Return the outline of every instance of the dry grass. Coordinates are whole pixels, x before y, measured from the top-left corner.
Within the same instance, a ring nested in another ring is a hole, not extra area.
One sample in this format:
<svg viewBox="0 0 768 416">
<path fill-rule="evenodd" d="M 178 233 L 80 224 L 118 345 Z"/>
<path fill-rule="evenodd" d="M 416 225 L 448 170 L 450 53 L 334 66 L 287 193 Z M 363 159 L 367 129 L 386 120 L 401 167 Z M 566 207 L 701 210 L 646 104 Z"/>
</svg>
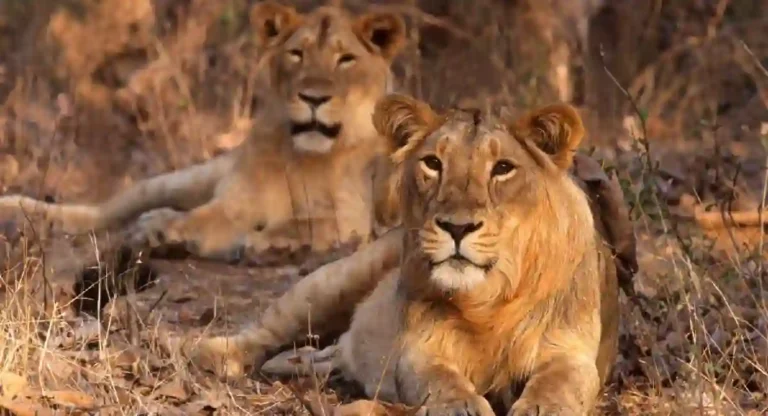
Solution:
<svg viewBox="0 0 768 416">
<path fill-rule="evenodd" d="M 728 210 L 755 211 L 766 203 L 768 148 L 768 7 L 763 0 L 703 1 L 625 0 L 593 19 L 591 53 L 582 63 L 586 84 L 577 95 L 591 126 L 590 144 L 608 167 L 617 169 L 635 220 L 641 269 L 635 285 L 646 301 L 624 299 L 621 356 L 603 407 L 608 414 L 767 414 L 768 408 L 768 254 L 764 227 L 723 225 Z M 0 192 L 22 191 L 35 196 L 87 201 L 98 200 L 137 179 L 202 160 L 241 141 L 252 106 L 248 77 L 254 52 L 245 15 L 249 1 L 161 0 L 69 0 L 57 2 L 0 1 Z M 330 409 L 340 398 L 315 380 L 218 382 L 169 354 L 163 344 L 178 331 L 202 334 L 234 325 L 297 278 L 296 268 L 249 269 L 199 264 L 191 261 L 155 262 L 157 281 L 148 287 L 146 265 L 125 264 L 82 272 L 85 265 L 112 261 L 108 235 L 69 241 L 26 226 L 22 235 L 0 221 L 0 301 L 0 406 L 20 414 L 200 414 L 315 413 Z M 548 55 L 531 27 L 530 10 L 505 9 L 498 0 L 419 0 L 375 5 L 400 9 L 408 15 L 412 43 L 395 68 L 405 90 L 439 104 L 509 105 L 515 110 L 550 101 L 555 96 L 544 81 Z M 77 300 L 81 288 L 92 285 L 101 302 Z M 364 7 L 369 1 L 349 1 L 350 6 Z M 631 135 L 616 127 L 632 126 Z"/>
</svg>

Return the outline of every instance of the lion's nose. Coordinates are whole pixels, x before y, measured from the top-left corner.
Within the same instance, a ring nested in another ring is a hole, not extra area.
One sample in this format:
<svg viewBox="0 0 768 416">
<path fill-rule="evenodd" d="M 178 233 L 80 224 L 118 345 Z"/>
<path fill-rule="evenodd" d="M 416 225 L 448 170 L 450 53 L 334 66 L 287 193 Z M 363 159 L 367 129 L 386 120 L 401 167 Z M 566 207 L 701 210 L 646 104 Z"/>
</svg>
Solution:
<svg viewBox="0 0 768 416">
<path fill-rule="evenodd" d="M 303 92 L 298 94 L 299 98 L 303 101 L 310 105 L 311 107 L 316 108 L 329 101 L 330 101 L 331 97 L 330 95 L 315 94 L 310 92 Z"/>
<path fill-rule="evenodd" d="M 462 239 L 467 235 L 475 231 L 479 230 L 482 226 L 484 222 L 456 224 L 446 221 L 436 220 L 436 225 L 443 230 L 449 233 L 453 239 L 456 244 L 459 244 Z"/>
</svg>

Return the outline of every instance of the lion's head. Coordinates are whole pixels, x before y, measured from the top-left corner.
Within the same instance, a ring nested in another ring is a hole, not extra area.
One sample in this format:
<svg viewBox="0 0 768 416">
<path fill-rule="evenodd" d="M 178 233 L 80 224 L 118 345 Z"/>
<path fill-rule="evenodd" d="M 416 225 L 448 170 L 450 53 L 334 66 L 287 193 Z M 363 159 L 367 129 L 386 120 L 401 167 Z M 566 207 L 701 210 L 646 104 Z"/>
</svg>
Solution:
<svg viewBox="0 0 768 416">
<path fill-rule="evenodd" d="M 374 113 L 374 123 L 379 132 L 388 138 L 394 150 L 392 157 L 396 167 L 385 196 L 392 211 L 396 211 L 408 231 L 405 266 L 420 269 L 408 277 L 424 276 L 423 284 L 439 291 L 464 292 L 488 291 L 489 297 L 512 296 L 525 284 L 527 295 L 550 293 L 551 286 L 562 279 L 551 276 L 570 276 L 591 247 L 594 253 L 595 238 L 593 222 L 587 198 L 568 173 L 574 152 L 585 133 L 581 119 L 573 108 L 564 104 L 555 104 L 538 109 L 516 120 L 506 120 L 476 111 L 454 110 L 440 115 L 424 103 L 402 95 L 390 95 L 379 102 Z"/>
<path fill-rule="evenodd" d="M 291 7 L 267 1 L 255 5 L 250 12 L 250 20 L 256 32 L 256 40 L 263 52 L 260 65 L 264 85 L 268 85 L 274 97 L 271 104 L 287 105 L 281 112 L 287 119 L 287 125 L 294 149 L 300 152 L 326 154 L 339 147 L 359 145 L 366 139 L 378 137 L 370 121 L 376 101 L 393 89 L 393 80 L 390 68 L 391 62 L 405 44 L 405 26 L 401 16 L 389 13 L 370 13 L 354 17 L 341 8 L 329 6 L 320 7 L 307 14 L 301 14 Z"/>
</svg>

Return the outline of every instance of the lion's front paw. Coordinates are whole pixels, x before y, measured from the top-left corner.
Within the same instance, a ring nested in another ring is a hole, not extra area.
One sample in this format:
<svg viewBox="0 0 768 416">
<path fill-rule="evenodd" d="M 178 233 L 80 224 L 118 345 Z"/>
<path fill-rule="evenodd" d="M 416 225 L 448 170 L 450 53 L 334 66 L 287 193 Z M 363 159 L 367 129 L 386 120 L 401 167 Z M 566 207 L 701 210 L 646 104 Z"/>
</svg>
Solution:
<svg viewBox="0 0 768 416">
<path fill-rule="evenodd" d="M 425 405 L 417 414 L 427 416 L 494 416 L 495 414 L 492 408 L 486 399 L 481 396 L 474 396 L 470 398 L 462 400 L 453 400 L 445 402 L 436 402 Z"/>
<path fill-rule="evenodd" d="M 175 224 L 183 217 L 184 213 L 168 208 L 162 208 L 149 211 L 141 215 L 133 225 L 128 230 L 128 240 L 132 247 L 140 247 L 155 248 L 164 246 L 170 244 L 181 243 L 181 237 L 175 229 Z"/>
<path fill-rule="evenodd" d="M 560 404 L 547 401 L 534 401 L 522 399 L 514 403 L 507 416 L 580 416 L 585 413 L 564 407 Z"/>
<path fill-rule="evenodd" d="M 238 341 L 237 337 L 218 336 L 202 340 L 183 353 L 190 359 L 190 361 L 202 369 L 207 370 L 212 372 L 221 378 L 236 379 L 242 378 L 246 375 L 248 367 L 261 364 L 263 355 L 252 351 L 245 351 L 242 346 Z"/>
</svg>

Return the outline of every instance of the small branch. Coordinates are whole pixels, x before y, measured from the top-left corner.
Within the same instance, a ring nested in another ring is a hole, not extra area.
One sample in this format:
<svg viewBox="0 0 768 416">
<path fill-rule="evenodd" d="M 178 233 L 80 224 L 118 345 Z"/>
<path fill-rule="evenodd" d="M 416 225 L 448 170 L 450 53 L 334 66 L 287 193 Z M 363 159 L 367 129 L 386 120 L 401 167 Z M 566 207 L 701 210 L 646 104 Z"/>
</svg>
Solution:
<svg viewBox="0 0 768 416">
<path fill-rule="evenodd" d="M 768 209 L 763 208 L 755 211 L 746 211 L 728 212 L 727 215 L 721 215 L 721 211 L 710 211 L 712 212 L 698 211 L 695 214 L 695 219 L 702 228 L 709 229 L 716 229 L 733 225 L 745 227 L 757 227 L 763 225 L 768 224 Z"/>
<path fill-rule="evenodd" d="M 768 207 L 766 207 L 766 199 L 768 199 L 768 156 L 766 159 L 764 168 L 766 169 L 763 185 L 763 187 L 758 215 L 758 224 L 766 224 L 766 215 L 768 215 Z M 739 40 L 743 48 L 753 61 L 755 66 L 768 81 L 768 70 L 757 57 L 748 45 L 743 40 Z M 765 235 L 762 232 L 758 248 L 759 253 L 764 253 Z M 768 134 L 761 131 L 760 134 L 763 135 L 764 150 L 768 153 Z M 760 93 L 761 97 L 767 109 L 768 109 L 768 98 L 766 98 L 764 93 Z M 760 274 L 762 274 L 763 267 L 763 263 L 760 261 Z"/>
<path fill-rule="evenodd" d="M 768 78 L 768 69 L 763 66 L 760 60 L 754 53 L 748 45 L 743 40 L 739 40 L 739 42 L 745 51 L 752 59 L 756 67 L 762 74 Z"/>
</svg>

